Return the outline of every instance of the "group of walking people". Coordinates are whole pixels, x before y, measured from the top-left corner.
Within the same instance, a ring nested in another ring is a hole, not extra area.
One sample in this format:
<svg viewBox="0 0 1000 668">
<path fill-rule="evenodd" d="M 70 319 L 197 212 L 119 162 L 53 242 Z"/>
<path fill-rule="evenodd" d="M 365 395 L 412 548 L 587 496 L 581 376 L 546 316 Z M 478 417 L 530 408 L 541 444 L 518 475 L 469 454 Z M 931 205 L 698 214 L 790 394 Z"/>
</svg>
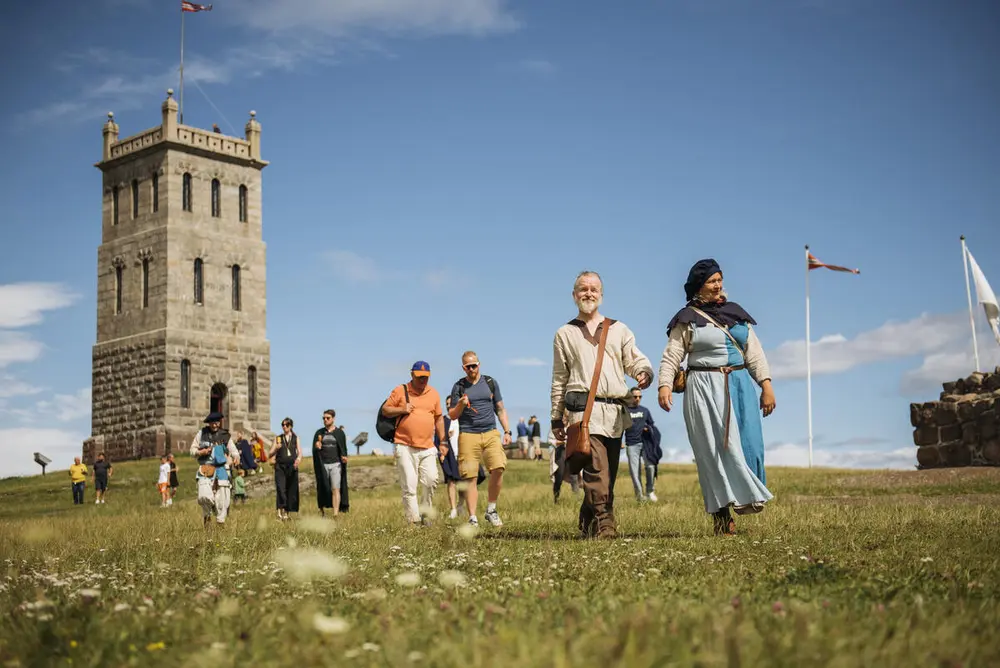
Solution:
<svg viewBox="0 0 1000 668">
<path fill-rule="evenodd" d="M 767 360 L 753 327 L 757 322 L 738 303 L 727 300 L 721 267 L 707 258 L 691 267 L 684 288 L 686 303 L 667 324 L 667 343 L 660 358 L 657 390 L 659 407 L 670 413 L 676 393 L 683 393 L 683 416 L 695 462 L 706 512 L 712 515 L 716 535 L 733 535 L 736 530 L 734 515 L 759 513 L 773 496 L 766 486 L 761 416 L 769 416 L 776 406 Z M 553 492 L 557 502 L 561 480 L 578 481 L 584 492 L 577 523 L 582 537 L 613 538 L 617 533 L 614 511 L 615 487 L 623 437 L 637 499 L 656 500 L 653 484 L 657 458 L 648 448 L 658 447 L 658 434 L 650 412 L 640 405 L 642 391 L 653 384 L 653 369 L 626 323 L 602 316 L 603 280 L 595 271 L 579 273 L 571 291 L 578 315 L 557 330 L 554 338 L 551 384 L 551 425 L 561 463 Z M 412 364 L 409 381 L 394 388 L 380 409 L 376 430 L 393 445 L 404 516 L 410 524 L 425 524 L 433 514 L 431 504 L 441 471 L 448 487 L 451 518 L 457 517 L 457 491 L 462 491 L 470 525 L 478 526 L 478 484 L 488 479 L 485 520 L 494 527 L 502 526 L 498 505 L 512 435 L 498 382 L 481 372 L 478 355 L 469 349 L 460 357 L 463 376 L 453 383 L 445 401 L 430 383 L 431 367 L 425 360 Z M 222 414 L 212 413 L 191 444 L 191 455 L 198 458 L 198 496 L 207 526 L 211 514 L 224 523 L 230 501 L 228 467 L 241 456 L 228 432 L 221 427 Z M 319 509 L 337 514 L 343 508 L 347 460 L 346 435 L 335 424 L 335 410 L 326 410 L 311 443 Z M 298 510 L 298 470 L 304 451 L 288 417 L 266 455 L 274 466 L 279 520 Z M 645 469 L 646 489 L 640 483 L 640 469 Z M 626 375 L 637 383 L 629 388 Z"/>
</svg>

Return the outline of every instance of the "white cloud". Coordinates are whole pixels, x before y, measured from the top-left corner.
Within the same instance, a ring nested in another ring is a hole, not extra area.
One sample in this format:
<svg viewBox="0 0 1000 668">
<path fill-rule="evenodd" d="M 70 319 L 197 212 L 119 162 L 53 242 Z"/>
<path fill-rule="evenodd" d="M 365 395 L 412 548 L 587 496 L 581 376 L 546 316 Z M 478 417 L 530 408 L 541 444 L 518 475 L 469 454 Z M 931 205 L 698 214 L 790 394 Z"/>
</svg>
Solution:
<svg viewBox="0 0 1000 668">
<path fill-rule="evenodd" d="M 376 283 L 386 278 L 386 273 L 380 269 L 373 259 L 348 250 L 329 251 L 327 255 L 331 262 L 333 271 L 341 278 L 353 283 Z"/>
<path fill-rule="evenodd" d="M 52 460 L 46 473 L 56 470 L 66 470 L 72 463 L 74 457 L 81 455 L 83 440 L 87 437 L 69 430 L 49 428 L 20 428 L 0 429 L 0 443 L 4 443 L 4 456 L 0 458 L 0 478 L 18 475 L 32 475 L 40 473 L 42 469 L 33 461 L 33 452 L 39 452 Z"/>
<path fill-rule="evenodd" d="M 521 358 L 514 358 L 507 361 L 507 364 L 513 366 L 531 367 L 544 366 L 547 364 L 542 360 L 534 357 L 523 357 Z"/>
<path fill-rule="evenodd" d="M 814 376 L 841 373 L 862 365 L 889 360 L 919 356 L 923 357 L 920 367 L 904 374 L 901 380 L 901 391 L 906 394 L 921 392 L 947 381 L 966 376 L 974 370 L 968 313 L 958 312 L 949 314 L 923 315 L 905 322 L 888 322 L 875 329 L 862 332 L 850 339 L 840 334 L 826 335 L 812 344 L 812 372 Z M 806 378 L 805 340 L 783 342 L 767 354 L 775 380 L 792 380 Z M 1000 363 L 1000 349 L 992 345 L 992 336 L 986 332 L 980 339 L 988 344 L 980 347 L 981 366 L 989 370 Z"/>
<path fill-rule="evenodd" d="M 31 385 L 20 380 L 13 376 L 5 374 L 0 374 L 0 398 L 9 398 L 13 397 L 34 395 L 43 391 L 42 389 Z"/>
<path fill-rule="evenodd" d="M 890 450 L 852 450 L 840 449 L 832 450 L 813 448 L 813 466 L 828 468 L 893 469 L 913 469 L 916 465 L 916 447 L 907 447 Z M 808 446 L 791 443 L 782 443 L 765 447 L 765 466 L 775 466 L 808 467 Z"/>
<path fill-rule="evenodd" d="M 91 412 L 91 404 L 92 392 L 90 387 L 79 390 L 73 394 L 56 394 L 52 400 L 39 401 L 35 406 L 34 410 L 39 420 L 55 420 L 61 422 L 70 422 L 89 416 Z"/>
<path fill-rule="evenodd" d="M 40 356 L 44 348 L 43 344 L 20 332 L 12 332 L 0 330 L 0 369 L 13 363 L 34 361 Z"/>
<path fill-rule="evenodd" d="M 550 76 L 555 74 L 558 70 L 557 66 L 550 61 L 542 59 L 523 59 L 517 63 L 517 69 L 523 72 L 539 76 Z"/>
<path fill-rule="evenodd" d="M 410 34 L 421 35 L 482 35 L 513 30 L 519 26 L 519 21 L 505 8 L 506 0 L 368 0 L 284 0 L 278 4 L 271 0 L 244 0 L 236 19 L 266 32 L 298 30 L 319 31 L 336 36 L 357 32 L 379 32 L 394 35 Z"/>
<path fill-rule="evenodd" d="M 60 284 L 37 283 L 15 283 L 0 286 L 0 328 L 9 329 L 38 324 L 42 320 L 43 311 L 58 309 L 71 305 L 79 296 Z"/>
</svg>

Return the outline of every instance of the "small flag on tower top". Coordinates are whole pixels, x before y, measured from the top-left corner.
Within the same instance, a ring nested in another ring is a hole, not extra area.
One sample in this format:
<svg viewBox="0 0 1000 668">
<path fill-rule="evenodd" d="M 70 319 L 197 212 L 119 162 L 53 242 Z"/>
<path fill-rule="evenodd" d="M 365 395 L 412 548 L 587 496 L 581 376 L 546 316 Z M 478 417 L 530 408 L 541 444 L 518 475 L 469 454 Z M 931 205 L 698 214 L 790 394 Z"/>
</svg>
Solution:
<svg viewBox="0 0 1000 668">
<path fill-rule="evenodd" d="M 819 268 L 826 268 L 831 270 L 856 274 L 860 274 L 860 269 L 853 269 L 841 266 L 827 264 L 819 261 L 811 252 L 807 252 L 808 269 L 811 270 Z"/>
<path fill-rule="evenodd" d="M 181 4 L 182 8 L 182 12 L 189 12 L 212 11 L 212 5 L 203 5 L 194 3 L 187 0 L 182 0 Z"/>
</svg>

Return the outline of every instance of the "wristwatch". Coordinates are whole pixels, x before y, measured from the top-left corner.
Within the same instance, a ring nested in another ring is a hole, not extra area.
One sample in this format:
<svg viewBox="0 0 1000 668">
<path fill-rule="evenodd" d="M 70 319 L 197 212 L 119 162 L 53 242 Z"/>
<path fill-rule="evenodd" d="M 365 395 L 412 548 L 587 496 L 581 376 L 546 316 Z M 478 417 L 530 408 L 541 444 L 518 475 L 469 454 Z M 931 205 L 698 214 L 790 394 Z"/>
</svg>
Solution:
<svg viewBox="0 0 1000 668">
<path fill-rule="evenodd" d="M 508 435 L 510 435 L 513 433 L 509 430 L 506 430 L 504 433 Z"/>
</svg>

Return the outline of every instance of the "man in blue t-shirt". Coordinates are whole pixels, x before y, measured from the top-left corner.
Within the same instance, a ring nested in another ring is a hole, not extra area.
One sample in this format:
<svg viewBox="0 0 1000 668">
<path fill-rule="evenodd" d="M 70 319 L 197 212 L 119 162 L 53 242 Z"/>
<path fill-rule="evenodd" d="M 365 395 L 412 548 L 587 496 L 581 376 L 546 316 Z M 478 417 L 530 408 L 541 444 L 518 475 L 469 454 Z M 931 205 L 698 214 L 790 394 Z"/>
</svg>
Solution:
<svg viewBox="0 0 1000 668">
<path fill-rule="evenodd" d="M 637 387 L 631 389 L 628 409 L 633 425 L 627 429 L 624 434 L 629 471 L 637 500 L 641 502 L 645 500 L 641 483 L 640 465 L 645 469 L 646 483 L 646 493 L 649 500 L 654 502 L 658 500 L 654 490 L 654 483 L 657 465 L 647 462 L 642 452 L 643 448 L 642 433 L 649 430 L 649 426 L 654 424 L 650 411 L 640 404 L 643 392 Z"/>
<path fill-rule="evenodd" d="M 476 480 L 481 463 L 489 471 L 488 502 L 485 517 L 495 528 L 503 525 L 496 508 L 506 464 L 506 455 L 503 447 L 511 443 L 511 436 L 499 386 L 493 379 L 480 373 L 479 360 L 475 352 L 467 350 L 462 357 L 462 365 L 466 376 L 455 383 L 450 394 L 449 417 L 459 422 L 458 466 L 460 475 L 467 484 L 466 502 L 470 525 L 478 526 L 476 511 L 478 496 Z M 498 418 L 504 431 L 502 438 L 496 428 Z"/>
</svg>

